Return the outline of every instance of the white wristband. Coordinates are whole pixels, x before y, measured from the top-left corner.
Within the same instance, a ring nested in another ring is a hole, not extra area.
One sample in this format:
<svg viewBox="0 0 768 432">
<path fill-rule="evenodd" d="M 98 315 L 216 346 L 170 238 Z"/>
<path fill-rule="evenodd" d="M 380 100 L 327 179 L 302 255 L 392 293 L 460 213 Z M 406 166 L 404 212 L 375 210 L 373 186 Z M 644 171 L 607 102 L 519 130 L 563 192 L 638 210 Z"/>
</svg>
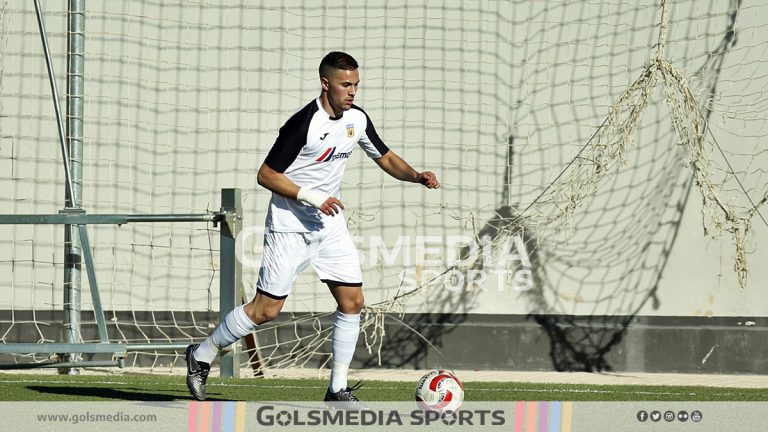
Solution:
<svg viewBox="0 0 768 432">
<path fill-rule="evenodd" d="M 297 200 L 307 203 L 317 208 L 320 208 L 330 196 L 328 194 L 308 188 L 300 188 L 297 196 Z"/>
</svg>

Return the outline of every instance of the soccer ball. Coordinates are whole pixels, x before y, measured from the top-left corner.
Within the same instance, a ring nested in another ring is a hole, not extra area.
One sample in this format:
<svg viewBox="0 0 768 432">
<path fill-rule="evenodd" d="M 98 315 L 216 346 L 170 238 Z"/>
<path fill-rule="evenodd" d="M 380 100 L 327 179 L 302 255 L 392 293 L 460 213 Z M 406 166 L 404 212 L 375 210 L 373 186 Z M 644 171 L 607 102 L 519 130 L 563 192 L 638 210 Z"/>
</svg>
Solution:
<svg viewBox="0 0 768 432">
<path fill-rule="evenodd" d="M 420 380 L 416 388 L 415 397 L 418 404 L 422 409 L 442 412 L 457 412 L 463 401 L 464 393 L 462 384 L 457 377 L 448 371 L 435 369 L 424 375 Z"/>
</svg>

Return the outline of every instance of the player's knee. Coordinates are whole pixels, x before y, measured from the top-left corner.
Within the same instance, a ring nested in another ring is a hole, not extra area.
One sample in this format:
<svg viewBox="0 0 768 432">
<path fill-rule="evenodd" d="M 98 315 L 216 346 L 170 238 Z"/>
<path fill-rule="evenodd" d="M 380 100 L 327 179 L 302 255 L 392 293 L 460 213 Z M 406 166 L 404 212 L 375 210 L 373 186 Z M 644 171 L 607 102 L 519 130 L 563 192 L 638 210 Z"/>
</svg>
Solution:
<svg viewBox="0 0 768 432">
<path fill-rule="evenodd" d="M 280 309 L 278 308 L 267 308 L 256 311 L 253 315 L 248 315 L 254 323 L 258 325 L 274 320 L 278 316 Z"/>
<path fill-rule="evenodd" d="M 263 323 L 271 321 L 275 319 L 278 315 L 280 310 L 278 309 L 268 309 L 263 311 L 261 315 L 259 317 L 260 323 Z"/>
<path fill-rule="evenodd" d="M 254 324 L 259 325 L 274 320 L 278 315 L 282 307 L 282 302 L 278 304 L 264 305 L 257 302 L 252 302 L 243 309 Z"/>
<path fill-rule="evenodd" d="M 356 313 L 360 313 L 364 305 L 364 296 L 361 294 L 355 298 L 353 305 L 356 311 Z"/>
<path fill-rule="evenodd" d="M 359 314 L 364 306 L 364 297 L 361 292 L 359 294 L 345 298 L 339 305 L 341 312 L 347 314 Z"/>
</svg>

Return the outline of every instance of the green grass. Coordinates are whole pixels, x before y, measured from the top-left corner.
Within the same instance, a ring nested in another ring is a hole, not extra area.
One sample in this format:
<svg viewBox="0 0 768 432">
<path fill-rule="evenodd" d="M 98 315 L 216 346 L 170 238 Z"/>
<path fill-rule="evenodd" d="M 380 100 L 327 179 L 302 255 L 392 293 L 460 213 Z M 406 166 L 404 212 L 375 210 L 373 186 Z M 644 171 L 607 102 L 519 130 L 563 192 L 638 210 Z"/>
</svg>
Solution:
<svg viewBox="0 0 768 432">
<path fill-rule="evenodd" d="M 113 375 L 63 376 L 57 375 L 0 374 L 0 401 L 161 401 L 190 400 L 183 376 Z M 566 401 L 768 401 L 768 389 L 749 389 L 688 386 L 669 386 L 544 384 L 493 382 L 465 382 L 465 401 L 559 400 Z M 211 377 L 208 388 L 209 400 L 284 401 L 318 401 L 322 399 L 327 384 L 327 380 L 311 379 L 235 379 L 225 380 Z M 357 392 L 361 399 L 371 401 L 412 401 L 415 383 L 387 381 L 367 381 L 364 387 Z"/>
</svg>

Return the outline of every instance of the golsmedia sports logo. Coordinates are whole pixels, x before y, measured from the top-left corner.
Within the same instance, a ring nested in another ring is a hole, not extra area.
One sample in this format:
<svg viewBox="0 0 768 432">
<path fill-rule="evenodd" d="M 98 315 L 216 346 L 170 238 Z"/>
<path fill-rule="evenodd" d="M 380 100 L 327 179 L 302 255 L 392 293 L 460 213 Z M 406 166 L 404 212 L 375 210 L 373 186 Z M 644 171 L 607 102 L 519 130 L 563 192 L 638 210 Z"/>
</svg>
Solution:
<svg viewBox="0 0 768 432">
<path fill-rule="evenodd" d="M 330 147 L 326 149 L 320 157 L 316 159 L 316 162 L 329 162 L 338 159 L 344 159 L 349 158 L 352 152 L 351 151 L 347 152 L 342 152 L 336 153 L 336 146 Z"/>
<path fill-rule="evenodd" d="M 427 431 L 432 427 L 445 426 L 461 427 L 466 426 L 494 426 L 503 427 L 507 422 L 505 410 L 501 409 L 488 409 L 462 410 L 455 412 L 439 412 L 435 411 L 391 409 L 372 409 L 365 411 L 343 409 L 343 403 L 334 409 L 324 408 L 293 408 L 265 405 L 258 408 L 256 412 L 256 419 L 259 426 L 287 427 L 308 426 L 335 426 L 339 427 L 380 426 L 394 427 L 399 426 L 424 426 Z"/>
</svg>

